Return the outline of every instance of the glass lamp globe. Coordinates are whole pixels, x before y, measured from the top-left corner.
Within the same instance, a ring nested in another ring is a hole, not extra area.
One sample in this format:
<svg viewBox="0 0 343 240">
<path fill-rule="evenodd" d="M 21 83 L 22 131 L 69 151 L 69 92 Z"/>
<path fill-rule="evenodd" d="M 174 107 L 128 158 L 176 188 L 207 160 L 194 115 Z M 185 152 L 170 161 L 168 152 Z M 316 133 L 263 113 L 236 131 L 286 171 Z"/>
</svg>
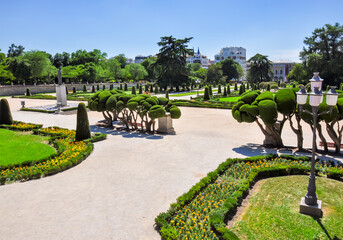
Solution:
<svg viewBox="0 0 343 240">
<path fill-rule="evenodd" d="M 309 93 L 310 97 L 310 105 L 314 107 L 318 107 L 322 101 L 323 97 L 323 95 L 321 91 L 316 87 L 315 89 L 314 87 L 314 91 L 310 94 Z"/>
<path fill-rule="evenodd" d="M 307 99 L 308 96 L 306 92 L 305 87 L 303 87 L 299 90 L 300 91 L 296 93 L 297 95 L 297 103 L 300 105 L 304 105 L 306 103 Z"/>
<path fill-rule="evenodd" d="M 317 87 L 319 90 L 320 92 L 322 88 L 322 85 L 323 79 L 320 78 L 319 73 L 320 72 L 314 72 L 314 74 L 313 78 L 309 80 L 311 84 L 311 89 L 313 93 L 315 91 L 313 90 Z"/>
<path fill-rule="evenodd" d="M 334 87 L 330 87 L 332 88 L 326 93 L 326 101 L 327 105 L 331 106 L 335 106 L 337 103 L 338 95 Z"/>
</svg>

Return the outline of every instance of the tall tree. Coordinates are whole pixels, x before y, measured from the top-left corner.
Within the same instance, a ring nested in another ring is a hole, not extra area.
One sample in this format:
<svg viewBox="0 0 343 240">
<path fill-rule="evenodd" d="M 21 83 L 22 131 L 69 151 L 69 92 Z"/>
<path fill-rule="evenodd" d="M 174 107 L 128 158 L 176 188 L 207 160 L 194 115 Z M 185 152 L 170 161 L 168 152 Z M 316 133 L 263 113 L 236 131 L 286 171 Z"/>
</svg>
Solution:
<svg viewBox="0 0 343 240">
<path fill-rule="evenodd" d="M 138 81 L 144 79 L 144 77 L 148 75 L 148 74 L 144 67 L 140 64 L 136 63 L 133 63 L 125 66 L 125 70 L 129 72 L 131 77 L 134 81 Z"/>
<path fill-rule="evenodd" d="M 160 73 L 160 67 L 155 65 L 155 63 L 157 59 L 156 57 L 152 57 L 145 59 L 141 64 L 146 70 L 148 74 L 146 77 L 147 80 L 151 81 L 155 81 L 158 77 Z"/>
<path fill-rule="evenodd" d="M 124 68 L 126 64 L 127 60 L 127 57 L 126 59 L 125 54 L 120 54 L 116 56 L 115 55 L 115 59 L 121 64 L 121 68 Z"/>
<path fill-rule="evenodd" d="M 111 76 L 112 77 L 116 80 L 121 79 L 123 75 L 123 69 L 121 67 L 121 63 L 116 58 L 112 58 L 107 61 L 107 68 L 109 69 Z"/>
<path fill-rule="evenodd" d="M 252 83 L 257 83 L 265 81 L 270 81 L 272 78 L 272 70 L 271 72 L 272 64 L 271 62 L 266 55 L 256 54 L 248 60 L 250 63 L 250 69 L 247 77 L 249 82 Z"/>
<path fill-rule="evenodd" d="M 53 58 L 53 65 L 57 68 L 61 67 L 62 66 L 68 66 L 69 64 L 70 58 L 70 54 L 66 52 L 62 52 L 64 53 L 56 53 Z"/>
<path fill-rule="evenodd" d="M 192 39 L 192 37 L 188 38 L 180 39 L 173 38 L 172 36 L 164 36 L 166 37 L 161 37 L 161 41 L 157 45 L 161 47 L 157 55 L 157 59 L 155 65 L 160 66 L 161 70 L 160 76 L 158 78 L 157 83 L 160 87 L 173 86 L 179 86 L 184 84 L 188 84 L 189 79 L 188 76 L 188 72 L 186 66 L 186 59 L 187 55 L 191 55 L 193 53 L 192 49 L 188 49 L 187 43 Z"/>
<path fill-rule="evenodd" d="M 16 46 L 16 45 L 12 43 L 10 47 L 9 48 L 8 52 L 7 57 L 16 57 L 22 55 L 24 53 L 24 49 L 26 49 L 21 45 Z"/>
<path fill-rule="evenodd" d="M 307 73 L 305 69 L 305 66 L 301 63 L 295 63 L 293 67 L 289 74 L 288 74 L 287 78 L 288 80 L 292 80 L 296 81 L 301 84 L 306 84 L 308 82 Z"/>
<path fill-rule="evenodd" d="M 214 64 L 210 65 L 207 71 L 206 80 L 206 82 L 210 83 L 214 83 L 217 84 L 221 82 L 222 82 L 223 79 L 227 79 L 223 76 L 223 73 L 222 68 L 220 63 L 216 63 L 218 64 Z"/>
<path fill-rule="evenodd" d="M 300 54 L 301 58 L 303 62 L 306 67 L 308 73 L 307 77 L 311 78 L 313 71 L 320 72 L 321 77 L 325 79 L 324 84 L 336 85 L 343 81 L 343 26 L 338 23 L 334 25 L 327 24 L 321 28 L 317 28 L 313 31 L 312 36 L 305 38 L 304 43 L 306 46 Z"/>
<path fill-rule="evenodd" d="M 232 59 L 229 58 L 222 61 L 221 62 L 222 67 L 223 75 L 227 77 L 227 80 L 231 80 L 232 78 L 237 79 L 238 79 L 243 76 L 244 72 L 244 71 L 240 64 Z"/>
</svg>

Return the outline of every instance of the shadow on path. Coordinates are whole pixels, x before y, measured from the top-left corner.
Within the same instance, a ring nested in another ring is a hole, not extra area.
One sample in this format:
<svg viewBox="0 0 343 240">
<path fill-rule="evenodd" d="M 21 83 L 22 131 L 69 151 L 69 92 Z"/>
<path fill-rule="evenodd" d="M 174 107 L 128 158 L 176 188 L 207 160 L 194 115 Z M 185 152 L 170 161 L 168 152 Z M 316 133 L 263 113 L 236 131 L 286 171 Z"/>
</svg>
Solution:
<svg viewBox="0 0 343 240">
<path fill-rule="evenodd" d="M 123 129 L 113 129 L 96 125 L 91 125 L 90 128 L 91 132 L 100 133 L 104 133 L 106 134 L 115 136 L 120 135 L 125 138 L 143 138 L 151 140 L 159 140 L 164 138 L 164 136 L 160 134 L 150 134 L 142 132 L 129 130 Z"/>
</svg>

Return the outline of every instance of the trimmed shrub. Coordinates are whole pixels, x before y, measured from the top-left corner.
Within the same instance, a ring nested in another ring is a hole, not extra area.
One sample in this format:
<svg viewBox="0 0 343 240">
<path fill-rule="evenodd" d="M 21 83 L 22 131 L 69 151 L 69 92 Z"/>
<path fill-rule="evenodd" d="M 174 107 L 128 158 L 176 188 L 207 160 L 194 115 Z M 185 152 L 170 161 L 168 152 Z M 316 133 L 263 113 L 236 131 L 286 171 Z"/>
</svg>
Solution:
<svg viewBox="0 0 343 240">
<path fill-rule="evenodd" d="M 140 85 L 139 88 L 139 94 L 142 94 L 143 92 L 142 85 Z"/>
<path fill-rule="evenodd" d="M 7 99 L 1 99 L 0 102 L 0 124 L 4 124 L 9 125 L 13 124 L 13 121 L 11 113 L 9 104 L 8 103 Z"/>
<path fill-rule="evenodd" d="M 95 88 L 93 84 L 92 89 L 92 93 L 95 93 Z"/>
<path fill-rule="evenodd" d="M 26 96 L 31 96 L 31 93 L 29 88 L 27 88 L 26 91 Z"/>
<path fill-rule="evenodd" d="M 122 84 L 120 82 L 119 90 L 123 90 Z"/>
<path fill-rule="evenodd" d="M 171 118 L 175 119 L 179 119 L 181 116 L 181 111 L 178 107 L 174 106 L 173 105 L 170 109 Z"/>
<path fill-rule="evenodd" d="M 267 91 L 270 91 L 271 88 L 269 82 L 267 86 Z"/>
<path fill-rule="evenodd" d="M 76 93 L 76 89 L 77 88 L 73 87 L 73 93 Z"/>
<path fill-rule="evenodd" d="M 277 105 L 277 110 L 281 113 L 286 115 L 292 113 L 295 108 L 296 104 L 296 97 L 294 91 L 291 89 L 280 89 L 275 95 L 275 101 Z"/>
<path fill-rule="evenodd" d="M 124 85 L 124 91 L 128 91 L 128 86 L 126 82 Z"/>
<path fill-rule="evenodd" d="M 282 82 L 281 84 L 280 82 L 280 87 L 285 88 L 286 88 L 286 83 Z"/>
<path fill-rule="evenodd" d="M 84 103 L 80 103 L 78 104 L 77 115 L 77 120 L 76 131 L 75 140 L 77 141 L 81 141 L 85 139 L 87 139 L 91 137 L 89 124 L 86 106 L 85 105 Z"/>
<path fill-rule="evenodd" d="M 210 99 L 209 88 L 207 85 L 205 88 L 204 94 L 204 98 L 202 99 L 206 100 L 209 100 Z"/>
<path fill-rule="evenodd" d="M 221 94 L 222 93 L 221 89 L 221 85 L 218 85 L 218 94 Z"/>
<path fill-rule="evenodd" d="M 243 86 L 245 85 L 240 85 L 239 91 L 239 95 L 242 95 L 244 92 Z"/>
<path fill-rule="evenodd" d="M 271 125 L 277 122 L 277 107 L 275 102 L 271 100 L 262 100 L 264 101 L 260 101 L 258 105 L 258 108 L 261 118 L 266 125 Z"/>
<path fill-rule="evenodd" d="M 176 86 L 176 92 L 180 92 L 179 86 Z"/>
<path fill-rule="evenodd" d="M 113 84 L 110 84 L 110 90 L 113 90 Z"/>
<path fill-rule="evenodd" d="M 227 95 L 227 91 L 225 86 L 224 89 L 223 96 L 226 97 Z"/>
<path fill-rule="evenodd" d="M 229 96 L 231 93 L 231 89 L 229 83 L 227 86 L 227 95 Z"/>
<path fill-rule="evenodd" d="M 100 89 L 100 87 L 98 83 L 97 85 L 97 91 L 101 90 Z"/>
<path fill-rule="evenodd" d="M 154 92 L 153 87 L 153 85 L 150 85 L 150 92 L 153 93 Z"/>
<path fill-rule="evenodd" d="M 251 91 L 253 92 L 249 92 L 241 97 L 240 101 L 245 102 L 243 103 L 249 104 L 253 103 L 259 95 L 258 91 Z"/>
<path fill-rule="evenodd" d="M 68 88 L 66 86 L 66 95 L 68 95 Z"/>
<path fill-rule="evenodd" d="M 234 86 L 234 91 L 238 91 L 238 88 L 237 81 Z"/>
<path fill-rule="evenodd" d="M 83 92 L 87 92 L 87 90 L 86 85 L 83 85 Z"/>
<path fill-rule="evenodd" d="M 165 96 L 169 101 L 169 90 L 166 90 L 166 94 Z"/>
<path fill-rule="evenodd" d="M 104 83 L 103 88 L 103 90 L 106 90 L 106 85 Z"/>
<path fill-rule="evenodd" d="M 131 91 L 132 94 L 136 95 L 136 90 L 135 86 L 132 86 Z"/>
<path fill-rule="evenodd" d="M 148 114 L 151 119 L 155 119 L 165 116 L 166 112 L 166 111 L 163 107 L 159 105 L 156 105 L 151 107 Z"/>
<path fill-rule="evenodd" d="M 266 92 L 262 92 L 256 99 L 257 102 L 259 102 L 263 100 L 273 100 L 273 94 L 269 91 L 264 91 Z"/>
</svg>

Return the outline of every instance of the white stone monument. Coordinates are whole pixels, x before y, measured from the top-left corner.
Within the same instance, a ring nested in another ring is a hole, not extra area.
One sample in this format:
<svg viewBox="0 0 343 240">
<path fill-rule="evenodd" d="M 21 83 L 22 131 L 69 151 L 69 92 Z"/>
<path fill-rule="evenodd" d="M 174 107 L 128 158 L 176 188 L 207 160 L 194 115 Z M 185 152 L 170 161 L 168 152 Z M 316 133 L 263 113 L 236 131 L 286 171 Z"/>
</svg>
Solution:
<svg viewBox="0 0 343 240">
<path fill-rule="evenodd" d="M 158 126 L 159 126 L 157 130 L 158 132 L 170 134 L 175 134 L 175 131 L 173 127 L 172 120 L 170 113 L 166 113 L 166 116 L 164 117 L 158 118 Z"/>
<path fill-rule="evenodd" d="M 62 106 L 62 107 L 67 105 L 66 87 L 62 82 L 61 70 L 61 66 L 58 71 L 58 76 L 57 74 L 58 80 L 58 85 L 56 86 L 56 90 L 57 104 L 61 104 L 59 105 Z"/>
</svg>

